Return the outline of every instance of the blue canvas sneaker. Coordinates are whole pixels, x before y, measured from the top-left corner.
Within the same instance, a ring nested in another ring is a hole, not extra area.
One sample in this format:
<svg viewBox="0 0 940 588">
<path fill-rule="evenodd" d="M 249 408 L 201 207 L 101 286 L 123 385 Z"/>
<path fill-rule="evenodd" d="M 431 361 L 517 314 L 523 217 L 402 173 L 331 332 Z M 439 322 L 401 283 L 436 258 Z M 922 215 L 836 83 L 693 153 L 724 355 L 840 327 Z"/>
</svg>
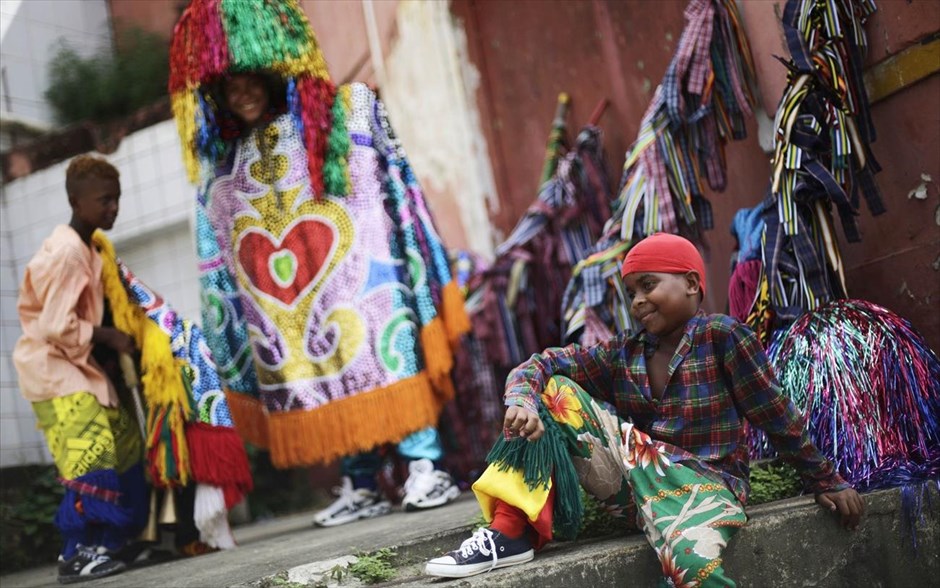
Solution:
<svg viewBox="0 0 940 588">
<path fill-rule="evenodd" d="M 493 569 L 525 563 L 533 559 L 535 553 L 527 537 L 512 539 L 492 529 L 480 528 L 457 549 L 444 556 L 430 560 L 426 565 L 425 573 L 428 575 L 453 578 L 462 578 L 486 572 Z"/>
</svg>

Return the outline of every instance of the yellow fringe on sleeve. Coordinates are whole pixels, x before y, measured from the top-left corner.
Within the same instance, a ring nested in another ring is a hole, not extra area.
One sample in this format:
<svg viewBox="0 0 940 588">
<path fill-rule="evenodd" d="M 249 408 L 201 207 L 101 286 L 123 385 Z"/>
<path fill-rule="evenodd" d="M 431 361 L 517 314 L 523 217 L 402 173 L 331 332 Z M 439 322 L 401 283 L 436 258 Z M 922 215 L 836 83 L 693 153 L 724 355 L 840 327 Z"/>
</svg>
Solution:
<svg viewBox="0 0 940 588">
<path fill-rule="evenodd" d="M 141 387 L 147 406 L 147 453 L 156 452 L 150 469 L 158 472 L 162 485 L 173 483 L 187 485 L 191 473 L 184 427 L 191 415 L 189 397 L 182 380 L 182 368 L 186 363 L 173 357 L 169 336 L 155 323 L 148 318 L 142 308 L 131 300 L 120 276 L 116 257 L 113 246 L 103 233 L 96 231 L 93 241 L 102 258 L 102 279 L 105 296 L 109 303 L 116 328 L 134 337 L 137 346 L 141 353 Z M 167 445 L 155 430 L 158 417 L 166 415 L 173 439 L 172 447 Z M 169 479 L 165 466 L 168 451 L 175 455 L 178 472 L 176 481 Z"/>
</svg>

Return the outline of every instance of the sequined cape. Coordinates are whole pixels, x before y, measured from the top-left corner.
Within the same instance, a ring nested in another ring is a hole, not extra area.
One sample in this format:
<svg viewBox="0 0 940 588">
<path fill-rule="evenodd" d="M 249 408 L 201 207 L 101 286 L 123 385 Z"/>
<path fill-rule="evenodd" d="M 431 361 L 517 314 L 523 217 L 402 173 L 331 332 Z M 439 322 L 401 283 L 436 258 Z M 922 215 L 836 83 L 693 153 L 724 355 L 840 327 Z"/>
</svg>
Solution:
<svg viewBox="0 0 940 588">
<path fill-rule="evenodd" d="M 389 124 L 384 105 L 365 84 L 341 86 L 336 98 L 344 102 L 350 146 L 348 155 L 349 195 L 316 195 L 312 189 L 298 120 L 286 113 L 237 142 L 226 161 L 198 195 L 197 239 L 206 335 L 225 382 L 236 426 L 248 441 L 271 450 L 272 463 L 282 468 L 318 463 L 399 440 L 411 432 L 435 424 L 442 404 L 453 396 L 451 348 L 469 328 L 461 295 L 451 278 L 447 257 L 413 172 Z"/>
</svg>

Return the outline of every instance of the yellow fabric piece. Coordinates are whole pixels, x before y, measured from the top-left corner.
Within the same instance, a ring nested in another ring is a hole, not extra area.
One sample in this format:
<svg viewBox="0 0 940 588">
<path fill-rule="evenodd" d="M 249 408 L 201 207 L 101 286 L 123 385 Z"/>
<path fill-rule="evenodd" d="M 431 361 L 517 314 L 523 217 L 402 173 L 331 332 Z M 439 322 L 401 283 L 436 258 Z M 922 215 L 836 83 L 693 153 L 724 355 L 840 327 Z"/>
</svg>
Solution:
<svg viewBox="0 0 940 588">
<path fill-rule="evenodd" d="M 73 480 L 94 471 L 114 469 L 119 475 L 140 461 L 142 454 L 141 441 L 137 426 L 126 410 L 102 406 L 93 394 L 85 391 L 73 394 L 33 403 L 32 407 L 37 417 L 38 427 L 44 435 L 60 476 L 68 480 Z"/>
<path fill-rule="evenodd" d="M 176 122 L 183 147 L 182 151 L 184 163 L 189 181 L 194 184 L 199 183 L 200 165 L 196 152 L 195 139 L 196 133 L 195 114 L 197 106 L 195 91 L 188 88 L 174 93 L 171 97 L 171 108 Z"/>
<path fill-rule="evenodd" d="M 154 462 L 160 473 L 160 482 L 165 485 L 172 481 L 184 485 L 188 483 L 190 472 L 189 456 L 184 427 L 187 420 L 192 416 L 189 397 L 182 380 L 182 369 L 186 364 L 173 356 L 169 336 L 155 323 L 148 318 L 140 306 L 131 301 L 121 279 L 113 246 L 101 231 L 96 231 L 92 238 L 102 257 L 102 279 L 105 295 L 110 305 L 115 326 L 120 330 L 133 336 L 141 355 L 141 386 L 147 406 L 147 450 L 153 450 L 156 442 Z M 165 474 L 166 453 L 173 449 L 154 435 L 158 417 L 164 415 L 167 420 L 175 442 L 178 473 L 178 480 L 169 480 Z"/>
<path fill-rule="evenodd" d="M 535 521 L 547 502 L 552 483 L 550 479 L 548 487 L 538 486 L 533 490 L 529 489 L 524 480 L 522 470 L 510 469 L 502 471 L 496 466 L 490 465 L 473 485 L 472 489 L 475 494 L 486 521 L 491 523 L 495 509 L 495 501 L 499 499 L 522 510 L 526 514 L 530 521 Z"/>
</svg>

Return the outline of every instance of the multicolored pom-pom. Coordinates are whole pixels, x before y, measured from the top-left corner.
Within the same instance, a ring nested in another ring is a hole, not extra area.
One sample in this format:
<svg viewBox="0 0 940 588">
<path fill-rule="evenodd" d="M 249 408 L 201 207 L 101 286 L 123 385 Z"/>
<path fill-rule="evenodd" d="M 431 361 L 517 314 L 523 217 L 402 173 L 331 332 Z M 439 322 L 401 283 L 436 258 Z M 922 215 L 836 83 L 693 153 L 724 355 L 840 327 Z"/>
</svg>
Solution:
<svg viewBox="0 0 940 588">
<path fill-rule="evenodd" d="M 789 329 L 778 334 L 768 351 L 784 391 L 805 415 L 807 433 L 824 455 L 833 461 L 842 476 L 860 490 L 900 486 L 940 477 L 940 360 L 909 322 L 883 307 L 862 300 L 838 300 L 803 315 Z M 755 430 L 751 436 L 752 458 L 769 457 L 774 454 L 765 437 Z"/>
</svg>

